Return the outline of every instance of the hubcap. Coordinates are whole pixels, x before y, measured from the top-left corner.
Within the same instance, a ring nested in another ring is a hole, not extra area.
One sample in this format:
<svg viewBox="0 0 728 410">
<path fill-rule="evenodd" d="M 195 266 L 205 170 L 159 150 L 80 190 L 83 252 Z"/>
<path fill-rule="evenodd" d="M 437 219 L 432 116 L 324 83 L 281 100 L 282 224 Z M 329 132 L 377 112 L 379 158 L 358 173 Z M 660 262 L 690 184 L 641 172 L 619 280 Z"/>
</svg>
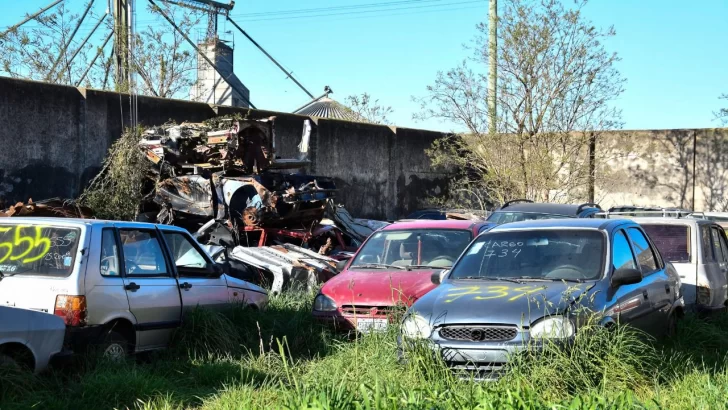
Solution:
<svg viewBox="0 0 728 410">
<path fill-rule="evenodd" d="M 104 352 L 104 356 L 114 361 L 118 361 L 122 359 L 125 355 L 124 348 L 119 344 L 115 343 L 110 345 L 106 348 Z"/>
</svg>

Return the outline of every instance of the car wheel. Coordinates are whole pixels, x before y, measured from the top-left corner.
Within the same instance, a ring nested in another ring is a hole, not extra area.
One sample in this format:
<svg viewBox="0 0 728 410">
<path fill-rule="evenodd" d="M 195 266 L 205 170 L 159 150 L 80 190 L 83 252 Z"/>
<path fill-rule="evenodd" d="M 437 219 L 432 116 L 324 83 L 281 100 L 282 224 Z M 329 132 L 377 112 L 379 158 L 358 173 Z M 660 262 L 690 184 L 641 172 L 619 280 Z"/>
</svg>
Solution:
<svg viewBox="0 0 728 410">
<path fill-rule="evenodd" d="M 16 371 L 21 369 L 20 365 L 16 360 L 9 356 L 5 354 L 0 354 L 0 369 L 12 370 Z"/>
<path fill-rule="evenodd" d="M 674 337 L 677 333 L 677 328 L 678 320 L 677 315 L 673 313 L 674 314 L 671 314 L 668 320 L 667 329 L 667 337 L 671 337 L 670 338 Z"/>
<path fill-rule="evenodd" d="M 111 330 L 106 336 L 99 349 L 103 357 L 114 362 L 119 362 L 124 360 L 129 353 L 129 342 L 120 334 Z"/>
</svg>

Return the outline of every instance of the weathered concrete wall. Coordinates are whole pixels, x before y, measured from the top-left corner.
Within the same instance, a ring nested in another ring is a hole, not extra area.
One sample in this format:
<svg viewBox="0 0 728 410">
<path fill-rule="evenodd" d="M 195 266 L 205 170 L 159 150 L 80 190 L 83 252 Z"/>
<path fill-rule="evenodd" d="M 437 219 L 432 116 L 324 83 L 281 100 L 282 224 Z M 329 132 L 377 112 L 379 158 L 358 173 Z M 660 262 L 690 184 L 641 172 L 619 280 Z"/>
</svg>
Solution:
<svg viewBox="0 0 728 410">
<path fill-rule="evenodd" d="M 8 203 L 59 196 L 68 198 L 77 197 L 87 182 L 95 176 L 109 147 L 129 124 L 129 95 L 5 78 L 0 78 L 0 142 L 4 148 L 0 152 L 0 198 Z M 445 182 L 444 176 L 433 172 L 424 151 L 442 133 L 312 118 L 314 130 L 310 151 L 312 163 L 307 172 L 335 178 L 340 188 L 339 199 L 354 215 L 375 218 L 398 218 L 416 208 L 424 192 L 442 192 Z M 207 104 L 138 96 L 138 119 L 144 125 L 160 125 L 168 121 L 201 121 L 214 116 L 249 110 L 229 107 L 212 107 Z M 306 117 L 292 114 L 250 109 L 249 113 L 252 118 L 276 117 L 276 155 L 286 158 L 296 155 Z"/>
</svg>

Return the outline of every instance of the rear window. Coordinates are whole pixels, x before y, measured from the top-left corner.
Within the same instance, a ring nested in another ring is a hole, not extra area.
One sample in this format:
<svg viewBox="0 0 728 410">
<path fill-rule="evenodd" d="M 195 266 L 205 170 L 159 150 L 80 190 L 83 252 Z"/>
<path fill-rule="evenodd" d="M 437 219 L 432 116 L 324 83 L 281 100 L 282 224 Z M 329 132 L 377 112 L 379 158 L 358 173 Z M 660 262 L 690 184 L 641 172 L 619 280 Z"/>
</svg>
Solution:
<svg viewBox="0 0 728 410">
<path fill-rule="evenodd" d="M 0 224 L 0 272 L 11 275 L 33 275 L 68 276 L 72 271 L 81 229 L 75 228 L 57 227 L 37 225 Z"/>
<path fill-rule="evenodd" d="M 500 224 L 530 220 L 552 219 L 573 218 L 573 216 L 569 216 L 563 215 L 542 213 L 522 212 L 502 212 L 495 212 L 486 220 L 489 222 Z"/>
<path fill-rule="evenodd" d="M 691 258 L 690 227 L 686 225 L 655 225 L 641 224 L 643 228 L 660 252 L 663 258 L 674 263 L 687 263 L 691 262 Z"/>
</svg>

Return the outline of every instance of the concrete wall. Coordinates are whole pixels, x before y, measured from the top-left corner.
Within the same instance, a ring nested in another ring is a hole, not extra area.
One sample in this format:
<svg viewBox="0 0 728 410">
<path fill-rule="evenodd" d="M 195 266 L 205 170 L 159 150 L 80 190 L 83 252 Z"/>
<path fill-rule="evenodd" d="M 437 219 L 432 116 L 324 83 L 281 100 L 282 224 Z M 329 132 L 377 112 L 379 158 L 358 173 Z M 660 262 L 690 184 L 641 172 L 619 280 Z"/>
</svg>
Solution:
<svg viewBox="0 0 728 410">
<path fill-rule="evenodd" d="M 0 197 L 6 204 L 31 198 L 38 200 L 53 197 L 73 198 L 78 196 L 87 182 L 97 174 L 108 148 L 129 124 L 129 95 L 5 78 L 0 78 L 0 143 L 4 146 L 0 153 Z M 443 192 L 446 182 L 443 175 L 432 172 L 424 150 L 442 133 L 320 119 L 314 119 L 314 133 L 311 143 L 311 165 L 307 172 L 335 178 L 340 189 L 339 200 L 356 216 L 375 218 L 397 218 L 416 208 L 424 192 Z M 249 110 L 231 107 L 212 107 L 207 104 L 138 96 L 138 119 L 144 125 L 160 125 L 169 120 L 181 121 L 201 121 L 214 116 Z M 304 116 L 252 109 L 249 115 L 254 118 L 276 117 L 276 154 L 284 158 L 294 156 L 302 135 Z"/>
</svg>

